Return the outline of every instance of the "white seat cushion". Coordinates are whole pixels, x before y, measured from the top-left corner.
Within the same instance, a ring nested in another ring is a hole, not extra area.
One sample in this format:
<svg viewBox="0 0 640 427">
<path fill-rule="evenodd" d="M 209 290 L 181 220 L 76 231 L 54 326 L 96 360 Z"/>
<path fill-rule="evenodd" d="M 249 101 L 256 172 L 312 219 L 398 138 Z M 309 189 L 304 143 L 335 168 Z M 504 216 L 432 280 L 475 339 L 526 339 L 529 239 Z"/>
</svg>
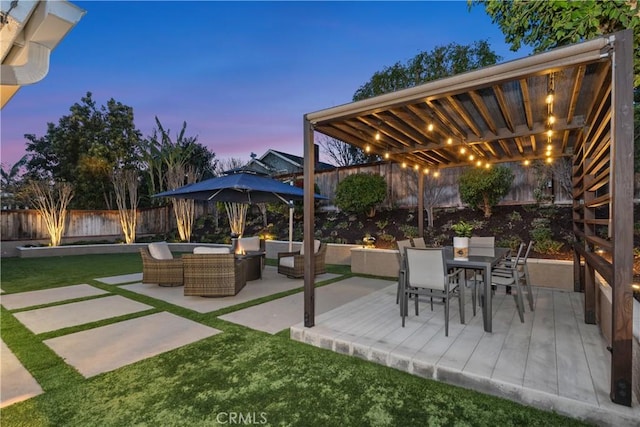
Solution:
<svg viewBox="0 0 640 427">
<path fill-rule="evenodd" d="M 320 247 L 320 243 L 322 243 L 318 240 L 314 240 L 314 253 L 317 253 Z M 303 240 L 302 245 L 300 251 L 300 255 L 304 255 L 304 242 Z"/>
<path fill-rule="evenodd" d="M 258 251 L 261 251 L 260 244 L 260 239 L 258 235 L 253 237 L 239 238 L 237 241 L 238 252 Z"/>
<path fill-rule="evenodd" d="M 194 254 L 228 254 L 230 253 L 230 249 L 225 247 L 196 247 L 192 250 Z"/>
<path fill-rule="evenodd" d="M 279 262 L 281 266 L 285 267 L 294 268 L 294 257 L 292 256 L 288 256 L 290 257 L 282 257 Z"/>
<path fill-rule="evenodd" d="M 161 260 L 169 260 L 174 258 L 168 246 L 167 242 L 155 242 L 148 245 L 148 249 L 150 254 L 154 259 Z"/>
</svg>

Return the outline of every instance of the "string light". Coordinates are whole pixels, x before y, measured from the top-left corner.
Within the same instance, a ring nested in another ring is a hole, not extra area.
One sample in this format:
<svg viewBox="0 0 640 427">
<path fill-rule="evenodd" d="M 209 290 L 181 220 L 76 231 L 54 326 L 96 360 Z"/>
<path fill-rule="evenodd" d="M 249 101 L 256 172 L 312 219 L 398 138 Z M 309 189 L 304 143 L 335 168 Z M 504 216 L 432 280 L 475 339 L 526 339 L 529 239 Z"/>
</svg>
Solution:
<svg viewBox="0 0 640 427">
<path fill-rule="evenodd" d="M 546 163 L 552 163 L 553 161 L 554 160 L 550 157 L 549 157 L 547 158 L 546 159 Z"/>
<path fill-rule="evenodd" d="M 380 140 L 380 136 L 381 137 L 379 132 L 376 132 L 375 138 L 376 140 Z"/>
<path fill-rule="evenodd" d="M 429 123 L 428 127 L 427 128 L 429 132 L 433 131 L 434 127 L 433 123 Z"/>
<path fill-rule="evenodd" d="M 454 142 L 453 141 L 451 137 L 450 136 L 447 140 L 447 144 L 450 145 Z"/>
<path fill-rule="evenodd" d="M 406 162 L 403 161 L 401 164 L 401 166 L 403 169 L 406 168 L 407 165 Z"/>
<path fill-rule="evenodd" d="M 388 160 L 390 157 L 390 153 L 387 151 L 386 153 L 385 151 L 384 158 Z"/>
<path fill-rule="evenodd" d="M 485 168 L 488 169 L 491 167 L 490 163 L 486 162 L 488 163 L 485 163 Z"/>
<path fill-rule="evenodd" d="M 478 167 L 482 166 L 482 161 L 480 160 L 478 160 L 476 164 Z"/>
<path fill-rule="evenodd" d="M 434 177 L 438 177 L 440 176 L 440 172 L 438 171 L 434 171 L 433 175 Z"/>
<path fill-rule="evenodd" d="M 414 166 L 414 170 L 417 171 L 419 170 L 419 165 L 417 164 L 415 165 Z"/>
<path fill-rule="evenodd" d="M 366 153 L 370 153 L 371 149 L 371 147 L 367 144 L 365 147 L 365 151 Z"/>
<path fill-rule="evenodd" d="M 460 150 L 460 154 L 465 154 L 466 150 L 464 147 L 461 147 Z"/>
<path fill-rule="evenodd" d="M 469 161 L 473 161 L 475 158 L 476 157 L 472 154 L 470 155 L 469 156 Z"/>
<path fill-rule="evenodd" d="M 429 168 L 424 168 L 423 173 L 428 175 L 429 173 Z"/>
<path fill-rule="evenodd" d="M 523 160 L 525 161 L 523 162 L 525 166 L 529 166 L 530 164 L 530 160 L 526 159 L 527 160 Z"/>
</svg>

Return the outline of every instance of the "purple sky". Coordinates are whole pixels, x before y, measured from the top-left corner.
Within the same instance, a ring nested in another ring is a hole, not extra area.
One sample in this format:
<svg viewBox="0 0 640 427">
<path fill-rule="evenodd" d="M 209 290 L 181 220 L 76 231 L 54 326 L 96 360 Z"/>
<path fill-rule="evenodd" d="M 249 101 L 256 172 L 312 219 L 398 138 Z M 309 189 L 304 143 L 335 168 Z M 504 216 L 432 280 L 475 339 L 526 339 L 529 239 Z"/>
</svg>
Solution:
<svg viewBox="0 0 640 427">
<path fill-rule="evenodd" d="M 12 166 L 25 152 L 25 133 L 44 136 L 48 122 L 57 123 L 89 90 L 100 107 L 110 98 L 134 108 L 136 125 L 146 137 L 155 126 L 154 115 L 175 136 L 183 121 L 187 121 L 187 136 L 195 136 L 221 159 L 233 157 L 248 161 L 251 151 L 260 156 L 270 148 L 302 156 L 302 114 L 350 102 L 355 91 L 376 72 L 399 61 L 404 63 L 418 53 L 449 43 L 467 44 L 485 38 L 504 61 L 525 56 L 529 51 L 510 52 L 502 34 L 480 7 L 474 7 L 469 13 L 466 1 L 434 2 L 126 2 L 72 2 L 88 12 L 52 54 L 49 74 L 39 83 L 21 88 L 1 112 L 1 162 Z"/>
</svg>

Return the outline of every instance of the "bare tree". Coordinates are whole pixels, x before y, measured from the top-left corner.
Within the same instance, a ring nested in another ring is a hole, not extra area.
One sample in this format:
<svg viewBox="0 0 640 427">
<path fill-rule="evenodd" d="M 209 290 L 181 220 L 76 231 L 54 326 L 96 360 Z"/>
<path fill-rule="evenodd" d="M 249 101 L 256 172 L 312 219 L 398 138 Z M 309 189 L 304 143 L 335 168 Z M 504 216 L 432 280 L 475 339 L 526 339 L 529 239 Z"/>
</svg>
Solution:
<svg viewBox="0 0 640 427">
<path fill-rule="evenodd" d="M 193 199 L 172 198 L 174 213 L 176 217 L 178 232 L 181 240 L 189 242 L 191 237 L 195 214 L 195 203 Z M 199 173 L 190 165 L 186 165 L 182 162 L 178 162 L 169 167 L 166 174 L 167 186 L 169 190 L 173 190 L 188 184 L 195 183 L 199 178 Z"/>
<path fill-rule="evenodd" d="M 137 213 L 137 208 L 139 200 L 138 195 L 138 174 L 136 170 L 130 169 L 116 169 L 112 176 L 112 182 L 114 187 L 117 207 L 118 207 L 119 219 L 126 243 L 130 244 L 135 242 L 136 235 Z"/>
<path fill-rule="evenodd" d="M 51 246 L 59 246 L 61 242 L 62 236 L 64 230 L 67 213 L 67 206 L 74 196 L 72 184 L 65 182 L 57 182 L 53 183 L 43 180 L 35 181 L 28 182 L 25 188 L 25 192 L 31 205 L 40 213 L 45 222 L 45 224 L 50 236 Z"/>
<path fill-rule="evenodd" d="M 246 162 L 245 162 L 239 158 L 224 158 L 226 159 L 221 159 L 217 162 L 215 167 L 214 172 L 216 176 L 221 176 L 226 171 L 234 169 L 240 168 L 246 165 Z"/>
<path fill-rule="evenodd" d="M 556 179 L 562 192 L 564 197 L 571 199 L 573 191 L 572 172 L 572 159 L 569 157 L 563 157 L 555 160 L 551 165 L 551 171 L 553 175 Z"/>
<path fill-rule="evenodd" d="M 324 135 L 319 136 L 319 144 L 323 151 L 332 161 L 337 166 L 347 166 L 364 163 L 377 160 L 377 156 L 368 155 L 362 150 L 355 146 L 343 142 L 337 139 Z"/>
<path fill-rule="evenodd" d="M 428 218 L 428 228 L 433 228 L 434 215 L 433 212 L 435 207 L 440 203 L 445 191 L 445 187 L 435 174 L 434 172 L 430 174 L 424 175 L 424 207 L 427 212 Z"/>
</svg>

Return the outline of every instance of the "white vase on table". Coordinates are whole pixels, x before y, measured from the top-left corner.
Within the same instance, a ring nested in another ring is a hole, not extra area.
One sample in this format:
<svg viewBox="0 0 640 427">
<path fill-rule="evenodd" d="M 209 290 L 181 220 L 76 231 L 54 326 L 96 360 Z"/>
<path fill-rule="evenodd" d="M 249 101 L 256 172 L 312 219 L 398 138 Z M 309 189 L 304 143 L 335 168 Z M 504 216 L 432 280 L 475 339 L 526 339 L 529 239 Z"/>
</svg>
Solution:
<svg viewBox="0 0 640 427">
<path fill-rule="evenodd" d="M 469 247 L 469 237 L 457 237 L 457 236 L 453 238 L 454 255 L 454 259 L 468 259 Z"/>
</svg>

